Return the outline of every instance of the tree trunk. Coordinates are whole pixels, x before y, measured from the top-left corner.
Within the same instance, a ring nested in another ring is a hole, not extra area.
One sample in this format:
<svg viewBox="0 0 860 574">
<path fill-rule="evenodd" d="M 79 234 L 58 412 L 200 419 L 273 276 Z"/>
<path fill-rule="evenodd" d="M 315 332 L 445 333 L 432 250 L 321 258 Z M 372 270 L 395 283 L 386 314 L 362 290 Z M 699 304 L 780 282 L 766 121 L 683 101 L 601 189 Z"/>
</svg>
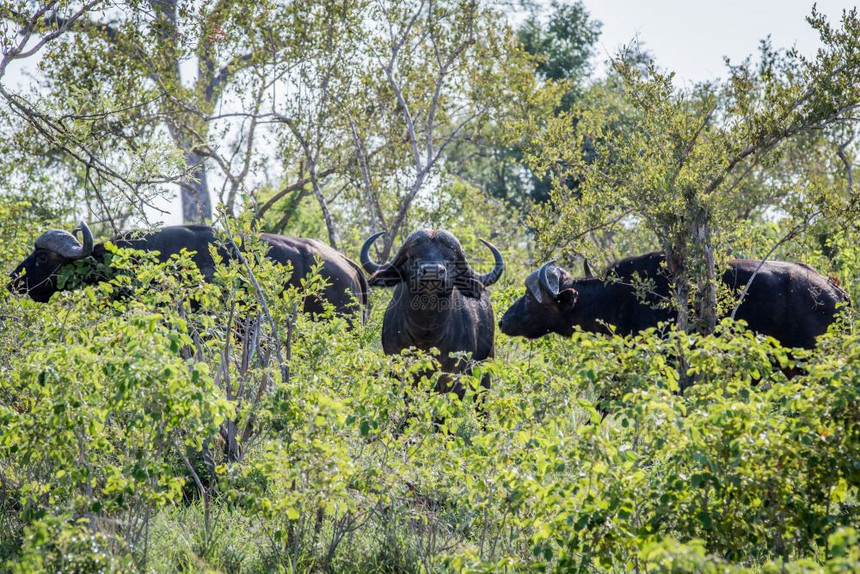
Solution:
<svg viewBox="0 0 860 574">
<path fill-rule="evenodd" d="M 710 334 L 714 332 L 716 325 L 717 299 L 715 261 L 709 224 L 705 213 L 696 224 L 693 235 L 693 251 L 699 260 L 697 267 L 698 272 L 696 277 L 697 289 L 696 297 L 697 331 L 703 334 Z"/>
<path fill-rule="evenodd" d="M 708 212 L 700 202 L 696 191 L 685 191 L 684 196 L 686 203 L 684 218 L 673 234 L 670 225 L 663 227 L 665 242 L 663 246 L 667 264 L 667 268 L 674 290 L 678 329 L 688 333 L 712 334 L 715 330 L 717 306 L 716 269 Z M 679 386 L 681 393 L 695 382 L 696 377 L 689 375 L 685 351 L 679 342 L 679 359 L 678 364 Z"/>
<path fill-rule="evenodd" d="M 322 212 L 323 217 L 327 230 L 330 246 L 336 250 L 338 249 L 337 234 L 333 219 L 330 211 L 320 188 L 319 182 L 317 178 L 316 163 L 312 158 L 309 162 L 309 176 L 311 180 L 313 190 Z"/>
<path fill-rule="evenodd" d="M 381 256 L 382 261 L 388 261 L 392 254 L 394 241 L 407 219 L 411 205 L 414 200 L 416 195 L 423 185 L 428 172 L 426 169 L 419 169 L 415 180 L 408 194 L 401 200 L 397 215 L 393 221 L 386 235 L 384 237 L 384 244 Z"/>
<path fill-rule="evenodd" d="M 212 220 L 212 207 L 205 167 L 204 158 L 193 152 L 187 152 L 185 156 L 186 164 L 191 167 L 191 178 L 187 183 L 181 186 L 181 199 L 183 219 L 183 223 L 205 223 Z"/>
<path fill-rule="evenodd" d="M 674 283 L 678 314 L 677 323 L 680 330 L 687 332 L 696 332 L 707 335 L 714 332 L 716 324 L 717 301 L 715 260 L 710 227 L 708 209 L 701 204 L 699 194 L 693 190 L 684 191 L 685 209 L 684 218 L 670 245 L 665 246 L 667 265 L 671 278 Z"/>
<path fill-rule="evenodd" d="M 296 213 L 302 200 L 308 192 L 307 188 L 305 187 L 299 189 L 291 199 L 288 205 L 284 210 L 282 218 L 276 223 L 272 229 L 272 232 L 280 234 L 284 234 L 287 226 L 289 222 Z"/>
<path fill-rule="evenodd" d="M 691 330 L 690 306 L 690 293 L 687 269 L 687 258 L 686 241 L 681 237 L 672 245 L 666 247 L 665 254 L 669 276 L 675 289 L 675 303 L 677 307 L 677 323 L 679 330 L 687 332 Z"/>
<path fill-rule="evenodd" d="M 242 459 L 242 452 L 241 447 L 237 439 L 238 435 L 238 427 L 235 421 L 231 420 L 227 420 L 221 426 L 219 431 L 224 442 L 223 451 L 226 456 L 228 462 L 240 462 Z"/>
<path fill-rule="evenodd" d="M 687 241 L 686 237 L 676 238 L 673 245 L 665 245 L 664 249 L 669 275 L 675 290 L 675 304 L 677 308 L 677 325 L 679 330 L 685 332 L 691 332 L 695 323 L 695 317 L 690 317 L 690 283 L 688 279 Z M 678 342 L 678 356 L 677 367 L 679 391 L 682 393 L 695 382 L 695 376 L 688 374 L 687 350 L 679 337 Z"/>
</svg>

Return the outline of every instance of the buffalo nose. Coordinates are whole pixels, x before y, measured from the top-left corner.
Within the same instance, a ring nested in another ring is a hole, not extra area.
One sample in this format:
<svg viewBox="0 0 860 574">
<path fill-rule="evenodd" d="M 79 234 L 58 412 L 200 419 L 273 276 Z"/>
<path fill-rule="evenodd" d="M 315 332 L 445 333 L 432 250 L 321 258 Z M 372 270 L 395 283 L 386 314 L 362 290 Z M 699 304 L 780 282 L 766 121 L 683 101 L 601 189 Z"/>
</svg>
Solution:
<svg viewBox="0 0 860 574">
<path fill-rule="evenodd" d="M 517 331 L 516 326 L 516 319 L 512 319 L 506 312 L 501 318 L 498 323 L 499 328 L 501 332 L 509 336 L 513 336 L 515 331 Z"/>
<path fill-rule="evenodd" d="M 424 264 L 420 265 L 418 271 L 421 278 L 433 280 L 440 280 L 446 277 L 447 270 L 444 265 L 436 263 L 431 263 L 429 264 Z"/>
</svg>

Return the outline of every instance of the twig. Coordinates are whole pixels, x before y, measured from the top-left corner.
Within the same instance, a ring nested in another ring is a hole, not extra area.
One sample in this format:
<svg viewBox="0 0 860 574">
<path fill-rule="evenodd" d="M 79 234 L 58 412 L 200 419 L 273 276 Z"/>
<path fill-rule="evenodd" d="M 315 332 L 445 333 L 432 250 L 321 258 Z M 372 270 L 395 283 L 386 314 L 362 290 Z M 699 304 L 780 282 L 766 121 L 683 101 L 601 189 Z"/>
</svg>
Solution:
<svg viewBox="0 0 860 574">
<path fill-rule="evenodd" d="M 281 342 L 278 333 L 277 326 L 272 317 L 263 292 L 249 263 L 235 242 L 228 220 L 227 217 L 223 218 L 227 239 L 235 252 L 238 259 L 244 266 L 254 287 L 265 316 L 271 327 L 273 336 L 276 343 L 276 352 L 281 370 L 283 380 L 286 380 L 287 372 L 287 366 L 284 361 L 281 352 Z"/>
<path fill-rule="evenodd" d="M 837 155 L 843 163 L 845 167 L 847 176 L 847 190 L 849 195 L 853 196 L 853 166 L 852 162 L 848 157 L 844 150 L 850 145 L 854 138 L 852 138 L 838 146 L 837 151 Z"/>
<path fill-rule="evenodd" d="M 795 236 L 809 225 L 810 221 L 817 215 L 820 214 L 820 211 L 816 211 L 800 224 L 796 226 L 791 230 L 782 238 L 774 244 L 765 256 L 761 260 L 740 294 L 738 302 L 729 317 L 734 321 L 737 312 L 748 292 L 750 287 L 760 270 L 776 249 L 783 244 Z"/>
</svg>

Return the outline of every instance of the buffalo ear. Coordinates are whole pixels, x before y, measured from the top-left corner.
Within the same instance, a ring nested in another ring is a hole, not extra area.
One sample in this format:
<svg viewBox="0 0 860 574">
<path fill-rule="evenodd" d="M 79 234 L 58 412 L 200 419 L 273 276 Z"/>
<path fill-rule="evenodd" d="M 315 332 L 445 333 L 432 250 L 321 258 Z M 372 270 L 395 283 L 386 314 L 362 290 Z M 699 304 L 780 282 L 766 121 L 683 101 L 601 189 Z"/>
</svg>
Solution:
<svg viewBox="0 0 860 574">
<path fill-rule="evenodd" d="M 572 288 L 567 288 L 558 293 L 555 298 L 556 302 L 563 306 L 568 308 L 572 308 L 575 304 L 578 298 L 578 294 L 576 290 Z"/>
<path fill-rule="evenodd" d="M 469 271 L 460 273 L 456 276 L 454 286 L 464 295 L 471 298 L 480 298 L 485 288 L 483 284 L 479 281 L 474 273 L 470 269 Z"/>
<path fill-rule="evenodd" d="M 392 265 L 385 265 L 371 276 L 368 282 L 369 286 L 376 287 L 392 287 L 403 281 L 402 275 L 397 267 Z"/>
</svg>

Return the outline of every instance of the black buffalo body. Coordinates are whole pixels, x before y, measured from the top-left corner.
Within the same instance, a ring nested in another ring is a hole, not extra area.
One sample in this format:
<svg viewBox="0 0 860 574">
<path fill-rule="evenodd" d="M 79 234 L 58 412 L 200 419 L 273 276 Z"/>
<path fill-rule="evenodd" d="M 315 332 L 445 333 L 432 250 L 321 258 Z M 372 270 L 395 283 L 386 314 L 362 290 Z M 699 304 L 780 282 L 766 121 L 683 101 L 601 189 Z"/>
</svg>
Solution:
<svg viewBox="0 0 860 574">
<path fill-rule="evenodd" d="M 323 293 L 326 300 L 331 303 L 337 312 L 345 314 L 361 313 L 363 318 L 367 311 L 367 282 L 359 266 L 325 244 L 312 239 L 288 237 L 263 233 L 260 238 L 269 245 L 267 256 L 277 263 L 284 264 L 291 263 L 294 270 L 287 285 L 299 285 L 300 280 L 309 273 L 317 258 L 322 261 L 321 275 L 328 284 Z M 82 244 L 70 233 L 60 230 L 49 230 L 35 241 L 35 250 L 11 274 L 10 290 L 22 294 L 27 294 L 36 302 L 47 302 L 56 291 L 58 274 L 63 267 L 79 259 L 91 256 L 97 260 L 104 260 L 107 251 L 102 243 L 94 244 L 92 235 L 85 223 L 81 222 L 81 227 L 75 230 L 82 232 Z M 207 280 L 211 280 L 215 271 L 215 265 L 208 246 L 219 244 L 213 228 L 207 226 L 189 225 L 167 227 L 151 233 L 122 235 L 113 240 L 116 247 L 158 252 L 158 259 L 163 262 L 184 249 L 194 253 L 192 259 Z M 313 297 L 305 301 L 305 311 L 315 313 L 323 312 L 322 302 Z M 229 251 L 219 247 L 220 255 L 226 259 L 230 258 Z"/>
<path fill-rule="evenodd" d="M 500 329 L 507 335 L 537 338 L 552 332 L 569 337 L 577 326 L 589 332 L 607 332 L 606 324 L 614 326 L 618 334 L 629 335 L 674 319 L 676 314 L 667 304 L 671 295 L 669 281 L 661 252 L 621 259 L 609 268 L 604 279 L 593 278 L 586 265 L 586 279 L 575 279 L 551 261 L 526 278 L 527 293 L 511 306 L 500 321 Z M 784 262 L 732 259 L 720 280 L 733 292 L 739 294 L 755 272 L 755 277 L 734 318 L 744 320 L 753 331 L 774 337 L 784 346 L 812 348 L 818 336 L 825 332 L 833 320 L 839 304 L 849 302 L 847 292 L 805 264 Z"/>
<path fill-rule="evenodd" d="M 448 231 L 420 230 L 409 236 L 391 262 L 381 265 L 371 261 L 369 255 L 370 246 L 381 234 L 372 235 L 362 247 L 360 259 L 365 270 L 372 275 L 368 281 L 371 286 L 395 287 L 395 291 L 384 315 L 382 335 L 383 350 L 388 354 L 398 354 L 405 349 L 414 348 L 423 350 L 438 349 L 440 365 L 443 372 L 452 374 L 469 372 L 472 363 L 457 357 L 453 353 L 471 352 L 471 362 L 480 361 L 494 356 L 494 319 L 487 286 L 496 282 L 502 274 L 504 262 L 498 250 L 489 243 L 482 240 L 494 255 L 494 269 L 485 275 L 476 274 L 468 264 L 461 243 Z M 462 399 L 465 390 L 450 377 L 442 376 L 436 390 L 442 392 L 456 392 Z M 490 384 L 489 376 L 484 375 L 482 385 L 487 389 Z"/>
</svg>

